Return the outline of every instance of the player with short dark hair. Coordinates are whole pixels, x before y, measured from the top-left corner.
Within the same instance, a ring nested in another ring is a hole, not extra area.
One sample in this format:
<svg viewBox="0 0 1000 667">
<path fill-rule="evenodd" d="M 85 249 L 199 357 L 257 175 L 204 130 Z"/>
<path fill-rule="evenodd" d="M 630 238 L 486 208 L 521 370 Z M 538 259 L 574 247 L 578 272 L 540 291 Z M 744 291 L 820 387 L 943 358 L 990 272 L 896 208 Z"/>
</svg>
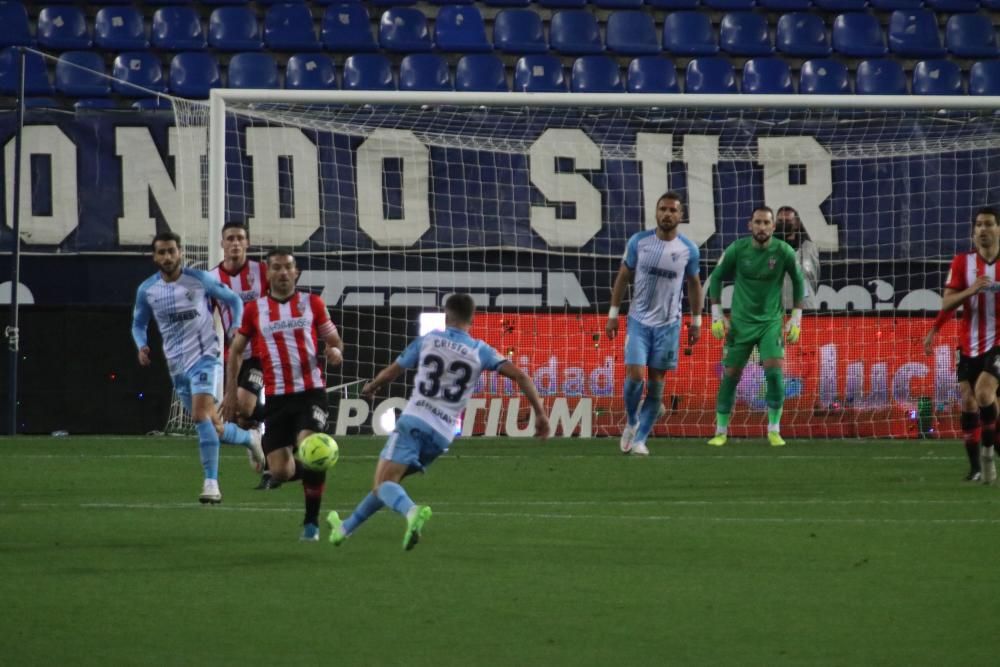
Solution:
<svg viewBox="0 0 1000 667">
<path fill-rule="evenodd" d="M 250 231 L 244 223 L 230 221 L 223 226 L 220 243 L 223 250 L 223 259 L 210 273 L 218 280 L 239 295 L 244 305 L 259 298 L 267 292 L 267 272 L 265 263 L 248 258 Z M 237 384 L 237 422 L 241 427 L 250 429 L 259 428 L 259 423 L 262 419 L 260 400 L 263 390 L 263 375 L 259 361 L 248 347 L 244 354 L 244 358 Z M 240 324 L 239 320 L 234 320 L 232 312 L 222 304 L 218 304 L 220 317 L 225 331 L 234 333 Z M 256 489 L 275 488 L 281 484 L 273 480 L 266 465 Z M 224 349 L 224 359 L 228 359 L 230 338 L 226 337 Z"/>
<path fill-rule="evenodd" d="M 630 238 L 612 289 L 611 301 L 605 335 L 614 340 L 619 330 L 619 309 L 628 287 L 634 281 L 633 295 L 629 309 L 625 353 L 626 375 L 623 390 L 626 420 L 620 441 L 621 452 L 648 456 L 647 440 L 661 411 L 664 373 L 677 368 L 682 311 L 682 288 L 686 283 L 691 310 L 691 320 L 688 332 L 688 345 L 694 345 L 700 337 L 703 294 L 699 271 L 699 252 L 697 246 L 678 231 L 683 217 L 683 205 L 677 192 L 667 192 L 659 198 L 656 208 L 656 229 L 640 231 Z M 643 401 L 644 375 L 648 375 Z"/>
<path fill-rule="evenodd" d="M 785 338 L 792 344 L 798 341 L 801 329 L 801 312 L 804 293 L 804 281 L 793 250 L 787 243 L 773 237 L 775 226 L 773 210 L 766 206 L 759 206 L 753 210 L 748 226 L 752 236 L 739 239 L 729 246 L 710 277 L 710 296 L 712 315 L 711 332 L 718 339 L 726 338 L 723 356 L 723 373 L 717 397 L 716 418 L 716 435 L 707 443 L 719 447 L 727 442 L 729 422 L 740 377 L 755 346 L 759 349 L 765 376 L 768 411 L 768 440 L 773 447 L 786 444 L 780 434 L 780 421 L 784 402 L 783 363 Z M 791 276 L 795 307 L 785 327 L 782 291 L 785 275 Z M 724 317 L 721 302 L 723 283 L 729 281 L 735 284 L 729 321 Z"/>
<path fill-rule="evenodd" d="M 493 370 L 515 381 L 534 409 L 536 436 L 544 439 L 549 433 L 548 418 L 534 383 L 528 375 L 483 341 L 469 336 L 475 309 L 473 298 L 466 294 L 452 294 L 445 302 L 446 330 L 432 332 L 413 340 L 395 361 L 364 386 L 361 393 L 368 398 L 400 376 L 406 370 L 416 370 L 409 400 L 380 454 L 375 472 L 372 490 L 359 504 L 350 517 L 342 521 L 336 511 L 329 512 L 327 519 L 331 529 L 329 541 L 339 546 L 365 521 L 385 505 L 405 517 L 407 524 L 403 541 L 404 550 L 411 550 L 420 539 L 423 526 L 432 514 L 430 507 L 415 504 L 401 485 L 403 478 L 412 473 L 421 472 L 448 449 L 454 437 L 457 420 L 464 409 L 481 373 L 486 370 Z"/>
<path fill-rule="evenodd" d="M 319 295 L 296 291 L 298 270 L 294 254 L 290 249 L 275 249 L 267 254 L 268 294 L 247 304 L 239 330 L 232 340 L 226 370 L 226 392 L 223 404 L 223 415 L 235 415 L 237 408 L 236 387 L 246 346 L 252 345 L 254 355 L 261 360 L 267 406 L 263 447 L 272 476 L 280 482 L 301 479 L 305 498 L 305 514 L 301 541 L 319 541 L 319 512 L 325 485 L 325 472 L 306 469 L 293 455 L 293 451 L 303 439 L 316 432 L 324 432 L 327 424 L 326 384 L 320 360 L 319 339 L 325 343 L 324 358 L 334 366 L 343 362 L 343 342 Z"/>
<path fill-rule="evenodd" d="M 239 297 L 205 272 L 184 267 L 180 236 L 172 232 L 162 232 L 155 235 L 151 245 L 153 260 L 159 271 L 143 282 L 137 292 L 132 325 L 132 336 L 137 348 L 140 366 L 151 364 L 147 336 L 148 323 L 155 317 L 163 342 L 163 350 L 175 390 L 195 423 L 199 437 L 204 479 L 200 502 L 217 504 L 222 498 L 218 483 L 218 457 L 220 441 L 246 447 L 250 453 L 251 463 L 258 470 L 263 461 L 259 434 L 247 431 L 231 423 L 219 424 L 216 410 L 222 370 L 219 345 L 212 314 L 213 302 L 220 302 L 238 316 L 244 308 Z"/>
<path fill-rule="evenodd" d="M 971 402 L 963 401 L 961 424 L 971 460 L 970 444 L 977 427 L 980 431 L 979 452 L 979 466 L 983 484 L 996 483 L 995 446 L 997 427 L 997 391 L 1000 386 L 1000 338 L 997 333 L 1000 316 L 1000 283 L 997 271 L 997 260 L 1000 255 L 1000 220 L 994 207 L 982 207 L 976 213 L 973 223 L 974 251 L 958 254 L 953 258 L 946 281 L 941 308 L 943 314 L 962 306 L 963 312 L 960 334 L 961 344 L 957 372 L 960 387 L 971 394 L 977 411 Z M 975 464 L 968 478 L 975 479 Z"/>
</svg>

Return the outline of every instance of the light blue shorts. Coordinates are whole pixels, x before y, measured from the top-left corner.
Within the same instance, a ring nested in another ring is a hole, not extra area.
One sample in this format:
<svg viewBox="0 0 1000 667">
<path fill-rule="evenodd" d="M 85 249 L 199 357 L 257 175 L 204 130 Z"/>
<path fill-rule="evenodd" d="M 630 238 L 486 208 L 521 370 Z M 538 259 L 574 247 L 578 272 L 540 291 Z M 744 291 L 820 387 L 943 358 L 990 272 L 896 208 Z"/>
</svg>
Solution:
<svg viewBox="0 0 1000 667">
<path fill-rule="evenodd" d="M 627 336 L 625 346 L 625 365 L 647 366 L 660 370 L 676 370 L 678 359 L 680 322 L 658 327 L 648 327 L 629 317 L 627 324 Z"/>
<path fill-rule="evenodd" d="M 172 377 L 174 388 L 178 396 L 189 413 L 192 411 L 192 396 L 196 394 L 208 394 L 214 396 L 216 403 L 221 399 L 220 394 L 222 375 L 222 364 L 218 358 L 210 356 L 203 356 L 186 372 Z"/>
<path fill-rule="evenodd" d="M 410 472 L 422 471 L 437 458 L 446 452 L 450 444 L 447 438 L 438 433 L 423 421 L 415 417 L 403 416 L 397 421 L 394 432 L 390 435 L 380 454 L 380 458 L 409 466 Z"/>
</svg>

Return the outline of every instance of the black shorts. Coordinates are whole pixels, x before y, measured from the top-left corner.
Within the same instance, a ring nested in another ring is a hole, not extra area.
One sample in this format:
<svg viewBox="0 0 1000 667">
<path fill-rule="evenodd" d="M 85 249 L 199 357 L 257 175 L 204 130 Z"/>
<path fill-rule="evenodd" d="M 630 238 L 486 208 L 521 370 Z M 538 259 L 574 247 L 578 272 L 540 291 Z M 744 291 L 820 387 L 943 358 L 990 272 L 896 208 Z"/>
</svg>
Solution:
<svg viewBox="0 0 1000 667">
<path fill-rule="evenodd" d="M 959 353 L 959 358 L 956 375 L 959 382 L 967 382 L 974 387 L 978 378 L 981 373 L 987 373 L 1000 380 L 1000 347 L 994 347 L 990 351 L 976 357 L 972 357 Z"/>
<path fill-rule="evenodd" d="M 262 447 L 265 454 L 286 447 L 295 447 L 299 431 L 325 432 L 328 417 L 326 392 L 322 389 L 267 397 L 267 415 L 265 419 L 265 428 L 262 441 Z"/>
<path fill-rule="evenodd" d="M 238 380 L 238 387 L 243 389 L 259 397 L 264 385 L 262 367 L 259 359 L 255 357 L 251 357 L 243 360 Z"/>
</svg>

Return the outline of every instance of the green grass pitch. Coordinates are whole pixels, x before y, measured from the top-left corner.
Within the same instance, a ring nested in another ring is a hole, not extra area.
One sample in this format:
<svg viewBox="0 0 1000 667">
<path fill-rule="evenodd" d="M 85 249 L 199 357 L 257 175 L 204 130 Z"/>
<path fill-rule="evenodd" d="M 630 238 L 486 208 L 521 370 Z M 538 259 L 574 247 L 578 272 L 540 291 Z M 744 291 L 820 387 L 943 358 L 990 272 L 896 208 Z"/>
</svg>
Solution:
<svg viewBox="0 0 1000 667">
<path fill-rule="evenodd" d="M 649 459 L 622 457 L 614 440 L 462 440 L 431 469 L 406 481 L 411 497 L 435 510 L 418 548 L 402 553 L 403 518 L 383 510 L 340 548 L 322 543 L 299 544 L 302 496 L 298 483 L 261 493 L 240 449 L 224 447 L 221 466 L 222 506 L 199 507 L 200 468 L 193 438 L 0 438 L 6 471 L 0 479 L 0 658 L 6 665 L 399 665 L 403 666 L 562 665 L 993 665 L 1000 661 L 996 624 L 1000 585 L 995 561 L 1000 550 L 1000 489 L 962 483 L 967 462 L 956 442 L 796 441 L 777 451 L 758 440 L 734 441 L 719 450 L 694 441 L 653 440 Z M 368 489 L 381 438 L 340 438 L 342 458 L 328 480 L 323 512 L 336 508 L 345 517 Z"/>
</svg>

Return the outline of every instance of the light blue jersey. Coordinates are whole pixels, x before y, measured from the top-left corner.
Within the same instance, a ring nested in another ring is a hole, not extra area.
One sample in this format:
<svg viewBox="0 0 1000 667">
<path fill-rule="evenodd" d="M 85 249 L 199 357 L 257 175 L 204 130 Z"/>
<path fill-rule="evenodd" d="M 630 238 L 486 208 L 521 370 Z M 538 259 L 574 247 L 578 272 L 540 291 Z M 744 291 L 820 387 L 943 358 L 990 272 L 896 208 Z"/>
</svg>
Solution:
<svg viewBox="0 0 1000 667">
<path fill-rule="evenodd" d="M 410 398 L 400 418 L 415 418 L 426 424 L 448 444 L 453 440 L 457 418 L 464 410 L 482 371 L 498 369 L 507 359 L 486 343 L 459 329 L 449 328 L 444 331 L 435 331 L 413 340 L 396 360 L 402 368 L 417 370 Z"/>
<path fill-rule="evenodd" d="M 166 282 L 159 271 L 143 282 L 137 290 L 132 326 L 132 337 L 138 349 L 147 346 L 147 329 L 151 318 L 155 318 L 163 341 L 163 349 L 171 376 L 175 377 L 186 373 L 206 356 L 218 359 L 221 351 L 213 317 L 213 299 L 225 304 L 233 314 L 233 321 L 238 324 L 242 318 L 243 305 L 239 296 L 203 271 L 190 268 L 183 268 L 180 277 L 172 282 Z"/>
<path fill-rule="evenodd" d="M 628 241 L 622 263 L 634 272 L 633 296 L 629 308 L 629 318 L 643 325 L 655 328 L 680 322 L 682 289 L 686 278 L 699 276 L 699 252 L 697 246 L 681 234 L 669 241 L 658 239 L 655 230 L 646 230 L 633 235 Z"/>
</svg>

